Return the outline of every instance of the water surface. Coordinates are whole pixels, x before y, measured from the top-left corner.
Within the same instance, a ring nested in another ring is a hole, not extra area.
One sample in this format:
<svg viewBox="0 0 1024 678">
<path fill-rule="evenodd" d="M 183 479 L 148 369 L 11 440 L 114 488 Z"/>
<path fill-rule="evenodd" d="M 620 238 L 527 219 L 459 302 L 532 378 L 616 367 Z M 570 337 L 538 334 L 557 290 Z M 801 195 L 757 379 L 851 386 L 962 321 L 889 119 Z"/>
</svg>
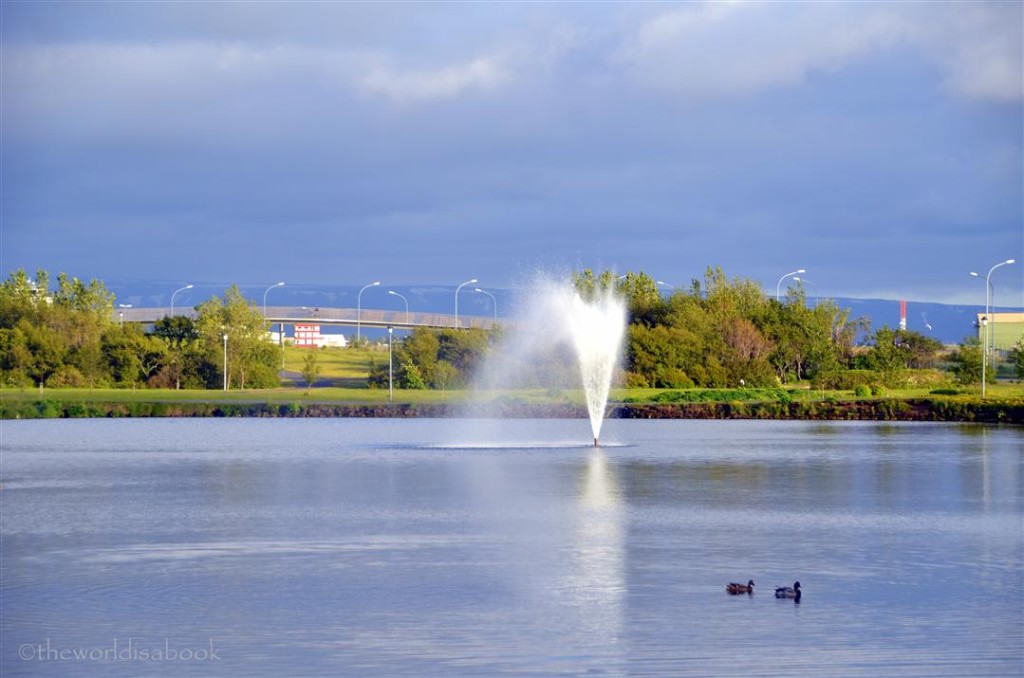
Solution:
<svg viewBox="0 0 1024 678">
<path fill-rule="evenodd" d="M 1024 666 L 1022 430 L 934 424 L 609 420 L 600 452 L 584 446 L 590 429 L 582 420 L 473 421 L 445 420 L 155 420 L 2 422 L 2 675 L 127 676 L 131 675 L 368 676 L 423 675 L 1020 675 Z M 773 599 L 772 589 L 798 579 L 805 593 L 800 603 Z M 754 596 L 728 596 L 722 584 L 754 578 Z"/>
</svg>

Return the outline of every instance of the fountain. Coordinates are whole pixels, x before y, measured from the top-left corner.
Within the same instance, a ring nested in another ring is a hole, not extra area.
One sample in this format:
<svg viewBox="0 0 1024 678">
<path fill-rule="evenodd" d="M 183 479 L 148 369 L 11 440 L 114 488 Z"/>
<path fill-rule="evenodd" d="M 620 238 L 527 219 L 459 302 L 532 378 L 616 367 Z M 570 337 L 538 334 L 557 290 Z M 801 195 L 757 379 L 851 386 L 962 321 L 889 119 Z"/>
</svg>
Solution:
<svg viewBox="0 0 1024 678">
<path fill-rule="evenodd" d="M 539 277 L 521 297 L 519 306 L 500 345 L 494 348 L 477 381 L 478 387 L 495 389 L 548 387 L 556 388 L 582 382 L 595 447 L 600 446 L 600 435 L 615 367 L 618 363 L 626 322 L 625 303 L 610 290 L 599 292 L 586 301 L 569 283 Z"/>
<path fill-rule="evenodd" d="M 614 369 L 617 362 L 624 331 L 625 310 L 622 302 L 610 294 L 591 302 L 586 302 L 577 294 L 571 299 L 569 312 L 566 319 L 576 352 L 594 440 L 594 447 L 599 447 L 600 431 L 602 426 Z"/>
</svg>

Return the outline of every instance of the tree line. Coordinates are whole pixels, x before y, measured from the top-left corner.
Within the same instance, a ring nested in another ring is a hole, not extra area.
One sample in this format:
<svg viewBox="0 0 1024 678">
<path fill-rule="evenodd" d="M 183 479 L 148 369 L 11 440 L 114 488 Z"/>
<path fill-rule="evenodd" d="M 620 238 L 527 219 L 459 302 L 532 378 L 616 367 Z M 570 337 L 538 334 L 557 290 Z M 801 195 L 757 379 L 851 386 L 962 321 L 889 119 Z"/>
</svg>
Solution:
<svg viewBox="0 0 1024 678">
<path fill-rule="evenodd" d="M 937 340 L 917 332 L 884 326 L 873 330 L 866 318 L 852 318 L 849 309 L 839 307 L 833 300 L 819 299 L 810 304 L 802 285 L 789 289 L 784 299 L 768 297 L 757 282 L 739 277 L 729 279 L 720 268 L 708 268 L 702 279 L 694 279 L 688 289 L 676 289 L 664 297 L 656 280 L 642 272 L 620 275 L 586 269 L 573 275 L 573 286 L 585 300 L 612 290 L 626 300 L 629 313 L 620 383 L 628 388 L 715 388 L 738 387 L 766 388 L 809 382 L 814 388 L 856 390 L 869 393 L 916 384 L 938 386 L 951 381 L 966 385 L 980 383 L 982 375 L 981 347 L 976 338 L 968 337 L 950 352 Z M 416 329 L 395 348 L 395 384 L 402 388 L 443 388 L 465 385 L 497 338 L 479 330 L 442 330 Z M 523 365 L 514 378 L 534 386 L 544 385 L 544 375 L 563 377 L 571 370 L 571 356 L 553 354 L 540 365 Z M 387 365 L 376 367 L 370 385 L 387 386 Z M 1018 345 L 1011 357 L 1019 378 L 1024 377 L 1023 352 Z M 990 369 L 985 378 L 992 382 L 996 375 Z"/>
<path fill-rule="evenodd" d="M 810 304 L 801 285 L 788 290 L 785 299 L 771 298 L 753 280 L 727 277 L 720 268 L 708 268 L 703 277 L 664 297 L 657 282 L 642 271 L 623 275 L 586 269 L 573 275 L 572 284 L 584 299 L 612 289 L 625 300 L 629 311 L 620 384 L 633 388 L 747 387 L 764 388 L 807 382 L 820 389 L 897 388 L 923 379 L 936 386 L 952 380 L 964 385 L 981 383 L 982 371 L 981 345 L 971 336 L 951 351 L 921 333 L 883 326 L 872 331 L 868 321 L 824 298 Z M 244 298 L 236 285 L 197 306 L 195 318 L 181 315 L 159 319 L 148 333 L 135 324 L 114 321 L 114 295 L 98 280 L 86 282 L 60 274 L 51 290 L 49 273 L 39 270 L 34 281 L 19 269 L 0 284 L 0 383 L 7 386 L 92 387 L 221 388 L 225 380 L 224 353 L 227 348 L 227 380 L 230 388 L 266 388 L 280 386 L 281 348 L 267 339 L 269 326 L 256 305 Z M 442 390 L 467 386 L 501 336 L 501 330 L 419 328 L 396 343 L 392 374 L 397 388 Z M 518 385 L 545 385 L 572 376 L 572 356 L 555 353 L 517 370 Z M 378 354 L 368 366 L 370 387 L 387 387 L 390 364 Z M 1024 378 L 1024 353 L 1019 344 L 1011 355 L 1018 378 Z M 309 354 L 303 370 L 311 384 L 319 371 L 315 353 Z"/>
<path fill-rule="evenodd" d="M 148 334 L 138 324 L 117 322 L 113 319 L 114 295 L 97 279 L 87 283 L 60 273 L 52 290 L 47 271 L 37 271 L 34 281 L 19 269 L 0 284 L 0 382 L 7 386 L 90 387 L 221 388 L 224 382 L 224 350 L 226 337 L 228 385 L 233 388 L 263 388 L 279 386 L 280 348 L 265 339 L 269 328 L 258 308 L 244 298 L 236 285 L 227 289 L 223 297 L 214 296 L 196 307 L 196 318 L 179 315 L 158 320 Z"/>
</svg>

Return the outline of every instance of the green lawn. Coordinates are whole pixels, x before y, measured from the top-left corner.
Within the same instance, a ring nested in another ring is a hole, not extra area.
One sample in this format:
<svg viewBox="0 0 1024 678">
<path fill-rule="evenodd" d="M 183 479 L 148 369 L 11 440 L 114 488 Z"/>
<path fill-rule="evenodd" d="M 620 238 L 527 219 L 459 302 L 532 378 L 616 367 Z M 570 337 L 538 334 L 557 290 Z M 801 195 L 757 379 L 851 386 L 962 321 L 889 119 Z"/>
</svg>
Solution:
<svg viewBox="0 0 1024 678">
<path fill-rule="evenodd" d="M 213 390 L 119 389 L 18 389 L 0 388 L 0 398 L 11 401 L 33 401 L 51 399 L 66 402 L 188 402 L 289 403 L 293 402 L 374 404 L 387 402 L 388 390 L 368 388 L 367 379 L 373 363 L 385 367 L 389 356 L 385 348 L 339 348 L 305 349 L 286 346 L 284 350 L 284 367 L 286 378 L 283 387 L 274 389 L 220 391 Z M 398 403 L 454 403 L 475 400 L 490 401 L 498 398 L 537 404 L 584 403 L 581 389 L 508 390 L 477 393 L 457 388 L 444 391 L 395 389 L 394 400 Z M 857 400 L 852 391 L 817 391 L 804 384 L 788 389 L 794 400 Z M 611 402 L 649 402 L 653 397 L 670 389 L 632 389 L 614 388 L 610 396 Z M 987 387 L 987 396 L 994 400 L 1024 398 L 1024 383 L 1001 382 Z M 315 349 L 321 371 L 317 384 L 307 395 L 304 381 L 300 374 L 305 356 Z M 885 398 L 928 398 L 933 386 L 908 389 L 888 389 Z M 980 386 L 961 389 L 964 395 L 980 395 Z"/>
<path fill-rule="evenodd" d="M 294 385 L 306 386 L 301 375 L 305 358 L 310 351 L 314 351 L 321 369 L 318 384 L 326 383 L 333 387 L 348 389 L 367 389 L 367 381 L 372 364 L 386 365 L 388 360 L 388 351 L 371 348 L 346 348 L 328 347 L 319 349 L 299 348 L 292 346 L 284 346 L 284 371 L 300 375 L 294 378 Z"/>
<path fill-rule="evenodd" d="M 362 386 L 355 388 L 331 387 L 316 387 L 307 394 L 304 386 L 269 389 L 232 390 L 227 392 L 216 390 L 121 389 L 44 389 L 41 393 L 38 388 L 13 389 L 9 388 L 0 389 L 0 399 L 11 401 L 33 401 L 49 399 L 67 402 L 184 402 L 289 403 L 293 402 L 374 404 L 387 402 L 388 390 L 366 388 L 364 381 Z M 583 404 L 584 398 L 580 389 L 552 390 L 508 390 L 478 393 L 460 389 L 444 391 L 395 389 L 394 400 L 399 403 L 454 403 L 472 400 L 490 401 L 498 398 L 536 404 L 561 403 Z M 1024 399 L 1024 383 L 1000 383 L 987 388 L 987 395 L 991 400 Z M 855 400 L 852 391 L 818 391 L 804 388 L 791 391 L 794 399 L 805 400 L 835 399 L 840 400 Z M 646 402 L 663 390 L 655 389 L 612 389 L 611 402 L 623 402 L 628 398 L 635 402 Z M 920 398 L 929 396 L 929 388 L 889 390 L 885 398 Z M 964 390 L 964 395 L 978 396 L 980 389 Z M 340 361 L 337 368 L 343 369 Z"/>
</svg>

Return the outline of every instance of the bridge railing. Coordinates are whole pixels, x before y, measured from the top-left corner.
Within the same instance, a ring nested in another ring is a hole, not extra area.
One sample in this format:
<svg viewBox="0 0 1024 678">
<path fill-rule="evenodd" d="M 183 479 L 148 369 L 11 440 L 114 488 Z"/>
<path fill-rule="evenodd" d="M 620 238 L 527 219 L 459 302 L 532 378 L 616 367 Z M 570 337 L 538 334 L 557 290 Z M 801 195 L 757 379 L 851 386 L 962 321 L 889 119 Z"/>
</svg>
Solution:
<svg viewBox="0 0 1024 678">
<path fill-rule="evenodd" d="M 267 321 L 273 324 L 290 324 L 303 323 L 324 325 L 382 327 L 414 328 L 418 327 L 439 328 L 456 328 L 456 320 L 453 314 L 396 311 L 392 310 L 319 307 L 267 306 L 266 311 Z M 155 322 L 170 314 L 170 307 L 115 308 L 113 320 L 146 324 Z M 494 318 L 459 314 L 458 326 L 462 328 L 490 329 L 499 324 Z M 174 308 L 175 315 L 195 317 L 196 313 L 192 308 Z"/>
</svg>

